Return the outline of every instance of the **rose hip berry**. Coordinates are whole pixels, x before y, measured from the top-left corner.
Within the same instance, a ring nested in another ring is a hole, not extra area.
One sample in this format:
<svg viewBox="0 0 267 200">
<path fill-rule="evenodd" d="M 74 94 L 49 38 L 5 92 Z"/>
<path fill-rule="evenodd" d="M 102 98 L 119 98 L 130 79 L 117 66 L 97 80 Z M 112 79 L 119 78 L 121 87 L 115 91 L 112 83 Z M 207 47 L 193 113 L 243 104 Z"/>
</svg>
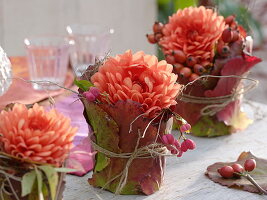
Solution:
<svg viewBox="0 0 267 200">
<path fill-rule="evenodd" d="M 156 43 L 155 35 L 153 34 L 147 34 L 146 36 L 149 42 L 149 43 L 154 44 Z"/>
<path fill-rule="evenodd" d="M 186 60 L 186 56 L 184 52 L 180 50 L 175 50 L 173 51 L 173 55 L 175 58 L 176 62 L 180 63 L 184 63 Z"/>
<path fill-rule="evenodd" d="M 245 170 L 249 172 L 254 170 L 256 167 L 256 161 L 253 159 L 249 159 L 245 161 L 244 166 Z"/>
<path fill-rule="evenodd" d="M 230 166 L 225 166 L 223 167 L 219 169 L 218 168 L 218 173 L 224 178 L 232 178 L 234 175 L 234 169 Z"/>
<path fill-rule="evenodd" d="M 233 168 L 234 172 L 239 173 L 245 172 L 244 171 L 244 170 L 243 166 L 237 163 L 233 164 L 231 167 Z"/>
</svg>

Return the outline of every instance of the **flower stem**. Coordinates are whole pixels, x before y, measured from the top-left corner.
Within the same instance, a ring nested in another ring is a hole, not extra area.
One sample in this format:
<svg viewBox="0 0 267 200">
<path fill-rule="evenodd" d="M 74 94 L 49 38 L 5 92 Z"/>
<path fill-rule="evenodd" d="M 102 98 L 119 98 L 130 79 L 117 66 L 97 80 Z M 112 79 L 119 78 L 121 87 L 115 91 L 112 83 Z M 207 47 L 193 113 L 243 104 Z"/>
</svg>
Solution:
<svg viewBox="0 0 267 200">
<path fill-rule="evenodd" d="M 259 190 L 261 194 L 263 194 L 267 195 L 267 191 L 262 188 L 262 187 L 252 178 L 253 177 L 248 174 L 239 174 L 244 177 L 248 180 Z"/>
</svg>

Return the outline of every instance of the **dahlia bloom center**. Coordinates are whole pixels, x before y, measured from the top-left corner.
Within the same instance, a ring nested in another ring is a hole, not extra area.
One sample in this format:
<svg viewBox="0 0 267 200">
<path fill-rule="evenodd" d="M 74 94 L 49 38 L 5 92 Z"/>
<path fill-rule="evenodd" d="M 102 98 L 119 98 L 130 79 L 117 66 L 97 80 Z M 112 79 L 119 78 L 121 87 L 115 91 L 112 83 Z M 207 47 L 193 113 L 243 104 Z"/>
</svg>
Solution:
<svg viewBox="0 0 267 200">
<path fill-rule="evenodd" d="M 199 59 L 201 64 L 207 62 L 211 62 L 214 56 L 214 48 L 216 43 L 221 36 L 222 33 L 225 28 L 225 24 L 223 16 L 219 16 L 212 9 L 208 9 L 202 6 L 199 7 L 191 7 L 179 10 L 169 18 L 169 22 L 164 26 L 163 31 L 163 36 L 159 42 L 165 55 L 170 53 L 175 50 L 181 50 L 188 56 L 193 56 L 198 59 Z"/>
<path fill-rule="evenodd" d="M 0 145 L 2 144 L 1 150 L 8 154 L 21 158 L 43 163 L 53 164 L 60 167 L 66 158 L 69 151 L 72 146 L 72 141 L 77 129 L 70 126 L 70 120 L 53 109 L 47 112 L 41 107 L 36 104 L 28 110 L 25 105 L 19 104 L 15 104 L 11 111 L 2 111 L 0 114 Z"/>
<path fill-rule="evenodd" d="M 172 65 L 167 64 L 166 61 L 162 61 L 158 62 L 157 58 L 154 56 L 144 54 L 144 52 L 138 52 L 133 55 L 131 51 L 127 51 L 123 54 L 109 59 L 100 67 L 98 72 L 92 76 L 91 81 L 102 93 L 104 92 L 108 94 L 108 101 L 115 103 L 120 100 L 125 100 L 129 99 L 142 104 L 144 111 L 148 113 L 158 111 L 176 104 L 175 98 L 178 94 L 180 87 L 176 82 L 178 76 L 172 73 Z M 100 97 L 102 102 L 107 102 L 106 98 Z"/>
</svg>

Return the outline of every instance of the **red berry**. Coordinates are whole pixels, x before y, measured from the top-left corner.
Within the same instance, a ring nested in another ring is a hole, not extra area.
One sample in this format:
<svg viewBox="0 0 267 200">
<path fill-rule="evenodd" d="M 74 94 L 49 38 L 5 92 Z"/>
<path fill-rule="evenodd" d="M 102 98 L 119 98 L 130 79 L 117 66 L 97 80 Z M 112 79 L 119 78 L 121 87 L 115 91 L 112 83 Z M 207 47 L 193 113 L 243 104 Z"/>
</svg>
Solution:
<svg viewBox="0 0 267 200">
<path fill-rule="evenodd" d="M 192 56 L 189 56 L 186 61 L 187 66 L 192 67 L 197 63 L 197 59 Z"/>
<path fill-rule="evenodd" d="M 181 150 L 182 152 L 186 152 L 188 149 L 188 148 L 185 142 L 182 142 L 181 146 Z"/>
<path fill-rule="evenodd" d="M 232 15 L 225 18 L 225 23 L 229 25 L 231 25 L 235 18 L 236 17 Z"/>
<path fill-rule="evenodd" d="M 236 41 L 239 39 L 239 33 L 237 31 L 233 31 L 233 37 L 231 42 L 235 42 Z"/>
<path fill-rule="evenodd" d="M 225 178 L 232 178 L 234 174 L 234 171 L 232 167 L 230 166 L 225 166 L 217 170 L 220 175 Z"/>
<path fill-rule="evenodd" d="M 234 172 L 239 173 L 245 172 L 244 171 L 244 170 L 243 166 L 237 163 L 233 164 L 231 167 L 233 168 Z"/>
<path fill-rule="evenodd" d="M 162 136 L 162 140 L 164 144 L 172 144 L 170 145 L 174 144 L 175 140 L 174 136 L 171 134 L 165 134 Z"/>
<path fill-rule="evenodd" d="M 189 78 L 189 81 L 193 81 L 197 79 L 198 77 L 199 79 L 199 75 L 195 74 L 197 73 L 192 73 Z"/>
<path fill-rule="evenodd" d="M 88 101 L 91 102 L 95 101 L 96 97 L 89 91 L 85 92 L 83 94 Z"/>
<path fill-rule="evenodd" d="M 194 67 L 194 72 L 199 75 L 201 75 L 205 70 L 205 69 L 202 65 L 198 64 L 195 64 Z"/>
<path fill-rule="evenodd" d="M 244 166 L 245 170 L 251 172 L 249 171 L 253 171 L 256 167 L 256 161 L 253 159 L 249 159 L 245 161 Z"/>
<path fill-rule="evenodd" d="M 175 60 L 174 56 L 167 54 L 166 56 L 165 54 L 165 58 L 167 62 L 167 63 L 171 64 L 175 64 Z"/>
<path fill-rule="evenodd" d="M 153 34 L 147 34 L 146 36 L 149 42 L 152 44 L 156 43 L 155 35 Z"/>
<path fill-rule="evenodd" d="M 98 97 L 100 93 L 99 89 L 95 87 L 90 87 L 89 92 L 90 92 L 96 97 Z"/>
<path fill-rule="evenodd" d="M 185 78 L 189 77 L 192 73 L 191 69 L 187 67 L 182 67 L 184 68 L 180 69 L 179 75 L 182 77 L 186 77 Z"/>
<path fill-rule="evenodd" d="M 181 65 L 183 64 L 177 63 L 173 65 L 173 71 L 176 75 L 177 74 L 180 72 L 180 68 L 181 69 L 185 66 Z"/>
<path fill-rule="evenodd" d="M 164 26 L 163 24 L 159 22 L 155 22 L 153 26 L 153 29 L 154 33 L 158 33 L 161 32 Z"/>
<path fill-rule="evenodd" d="M 188 124 L 183 124 L 180 128 L 180 132 L 182 132 L 182 133 L 187 131 L 191 129 L 191 125 L 187 123 Z"/>
<path fill-rule="evenodd" d="M 222 40 L 226 43 L 227 43 L 231 42 L 233 37 L 233 33 L 231 29 L 232 28 L 226 28 L 223 32 L 221 38 L 222 36 Z"/>
<path fill-rule="evenodd" d="M 174 49 L 173 54 L 175 58 L 176 62 L 180 63 L 184 63 L 186 60 L 186 56 L 184 52 L 180 50 L 175 50 Z"/>
<path fill-rule="evenodd" d="M 163 34 L 161 33 L 155 33 L 155 40 L 158 42 L 163 36 Z"/>
<path fill-rule="evenodd" d="M 186 141 L 185 139 L 183 143 L 185 143 L 187 147 L 187 149 L 188 149 L 192 150 L 196 148 L 196 145 L 194 141 L 190 139 L 186 139 Z"/>
</svg>

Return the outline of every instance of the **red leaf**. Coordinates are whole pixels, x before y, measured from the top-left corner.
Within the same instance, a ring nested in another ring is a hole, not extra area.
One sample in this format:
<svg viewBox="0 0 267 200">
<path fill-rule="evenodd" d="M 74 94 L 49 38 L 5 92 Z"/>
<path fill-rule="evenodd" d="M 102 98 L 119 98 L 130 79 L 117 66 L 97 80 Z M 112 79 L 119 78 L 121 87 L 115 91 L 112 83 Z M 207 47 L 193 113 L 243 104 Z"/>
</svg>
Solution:
<svg viewBox="0 0 267 200">
<path fill-rule="evenodd" d="M 250 70 L 253 66 L 261 61 L 261 59 L 253 56 L 249 56 L 245 55 L 245 59 L 242 57 L 236 57 L 228 61 L 224 66 L 221 71 L 221 76 L 235 75 L 240 76 L 244 75 L 244 74 Z M 213 90 L 209 90 L 205 91 L 205 96 L 210 97 L 214 97 L 223 96 L 231 94 L 234 88 L 239 84 L 240 80 L 241 79 L 235 78 L 220 78 L 216 86 Z"/>
</svg>

